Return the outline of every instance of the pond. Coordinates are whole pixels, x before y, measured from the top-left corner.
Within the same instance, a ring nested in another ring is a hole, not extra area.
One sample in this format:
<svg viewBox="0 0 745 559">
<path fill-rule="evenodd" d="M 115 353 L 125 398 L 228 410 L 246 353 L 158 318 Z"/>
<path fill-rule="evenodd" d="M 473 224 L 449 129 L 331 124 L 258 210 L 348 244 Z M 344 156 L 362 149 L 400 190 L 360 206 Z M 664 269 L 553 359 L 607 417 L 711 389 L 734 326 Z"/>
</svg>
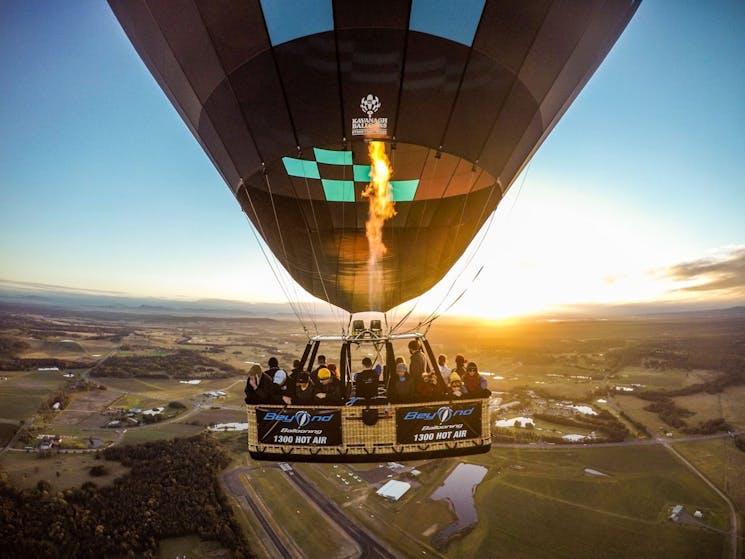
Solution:
<svg viewBox="0 0 745 559">
<path fill-rule="evenodd" d="M 446 527 L 437 534 L 433 540 L 435 545 L 444 543 L 452 536 L 466 528 L 476 524 L 478 517 L 473 497 L 477 486 L 487 473 L 487 468 L 473 464 L 461 463 L 451 473 L 444 482 L 430 497 L 434 500 L 446 500 L 457 517 L 456 521 Z"/>
<path fill-rule="evenodd" d="M 517 417 L 513 418 L 500 420 L 495 421 L 495 426 L 500 428 L 519 427 L 524 428 L 528 424 L 534 425 L 534 421 L 532 418 L 524 417 Z"/>
</svg>

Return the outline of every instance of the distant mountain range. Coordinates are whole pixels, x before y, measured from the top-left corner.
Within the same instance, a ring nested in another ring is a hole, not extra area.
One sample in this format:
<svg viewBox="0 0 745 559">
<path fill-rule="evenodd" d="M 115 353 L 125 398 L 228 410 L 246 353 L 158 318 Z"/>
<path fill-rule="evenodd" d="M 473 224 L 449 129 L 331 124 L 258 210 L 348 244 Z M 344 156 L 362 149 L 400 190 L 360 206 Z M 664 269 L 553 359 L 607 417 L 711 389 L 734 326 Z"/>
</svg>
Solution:
<svg viewBox="0 0 745 559">
<path fill-rule="evenodd" d="M 296 316 L 288 303 L 247 302 L 212 298 L 208 299 L 188 300 L 133 296 L 122 293 L 78 289 L 61 286 L 34 283 L 14 282 L 0 279 L 0 309 L 5 308 L 31 309 L 35 307 L 54 307 L 62 309 L 102 313 L 122 313 L 146 315 L 189 315 L 209 317 L 264 317 L 292 319 Z M 578 319 L 663 316 L 692 314 L 699 318 L 708 315 L 714 316 L 745 317 L 745 306 L 712 307 L 701 304 L 658 303 L 653 304 L 603 305 L 587 305 L 566 307 L 530 317 L 536 319 Z M 320 319 L 333 318 L 329 306 L 323 303 L 316 303 L 314 317 Z"/>
<path fill-rule="evenodd" d="M 212 299 L 185 300 L 132 296 L 124 294 L 99 291 L 90 291 L 51 285 L 11 282 L 0 279 L 0 305 L 6 305 L 29 307 L 55 307 L 72 310 L 103 312 L 115 312 L 137 314 L 181 315 L 185 314 L 204 316 L 293 318 L 294 314 L 289 304 L 283 303 L 252 303 L 232 300 Z"/>
</svg>

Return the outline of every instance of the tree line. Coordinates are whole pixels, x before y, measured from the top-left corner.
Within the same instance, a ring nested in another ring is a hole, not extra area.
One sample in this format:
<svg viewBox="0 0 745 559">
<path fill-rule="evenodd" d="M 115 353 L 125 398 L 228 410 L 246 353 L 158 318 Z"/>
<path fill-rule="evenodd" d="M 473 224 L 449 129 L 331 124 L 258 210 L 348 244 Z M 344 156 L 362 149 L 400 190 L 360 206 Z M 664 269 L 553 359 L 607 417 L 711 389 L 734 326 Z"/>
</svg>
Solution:
<svg viewBox="0 0 745 559">
<path fill-rule="evenodd" d="M 243 374 L 240 370 L 228 364 L 211 359 L 193 350 L 181 349 L 175 352 L 163 355 L 113 356 L 107 359 L 91 372 L 91 376 L 100 377 L 117 377 L 121 378 L 138 377 L 161 378 L 190 378 L 196 375 L 201 377 L 220 378 Z"/>
<path fill-rule="evenodd" d="M 34 489 L 22 490 L 10 486 L 5 473 L 0 479 L 0 556 L 10 559 L 31 557 L 40 558 L 70 557 L 87 558 L 112 557 L 156 557 L 161 539 L 195 534 L 204 540 L 217 541 L 230 552 L 230 557 L 254 557 L 217 479 L 218 472 L 227 466 L 229 459 L 213 439 L 201 434 L 194 438 L 152 442 L 140 445 L 111 447 L 100 453 L 104 459 L 118 461 L 132 469 L 129 473 L 115 480 L 111 486 L 98 487 L 90 480 L 80 487 L 54 492 L 48 482 L 40 481 Z"/>
</svg>

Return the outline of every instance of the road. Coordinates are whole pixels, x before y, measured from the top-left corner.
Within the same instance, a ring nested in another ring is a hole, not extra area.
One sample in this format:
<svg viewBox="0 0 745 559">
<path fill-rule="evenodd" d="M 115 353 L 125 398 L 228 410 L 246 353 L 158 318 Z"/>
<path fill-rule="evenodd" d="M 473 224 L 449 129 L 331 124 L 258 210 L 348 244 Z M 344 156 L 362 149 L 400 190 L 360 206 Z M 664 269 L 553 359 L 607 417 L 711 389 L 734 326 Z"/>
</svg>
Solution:
<svg viewBox="0 0 745 559">
<path fill-rule="evenodd" d="M 330 521 L 334 522 L 354 540 L 361 549 L 360 559 L 396 559 L 397 555 L 385 547 L 363 528 L 355 523 L 329 499 L 321 493 L 296 470 L 285 472 L 290 481 L 294 484 L 326 514 Z"/>
<path fill-rule="evenodd" d="M 278 536 L 273 528 L 251 497 L 240 479 L 242 469 L 235 469 L 222 474 L 222 478 L 226 486 L 237 499 L 242 498 L 249 507 L 258 520 L 264 530 L 283 559 L 293 559 L 293 555 Z"/>
<path fill-rule="evenodd" d="M 681 462 L 700 478 L 726 502 L 730 510 L 731 527 L 730 532 L 730 546 L 732 559 L 739 559 L 738 551 L 739 531 L 739 518 L 735 506 L 728 496 L 722 491 L 701 472 L 691 463 L 669 444 L 672 442 L 679 442 L 680 440 L 671 441 L 658 438 L 657 441 L 661 444 Z"/>
</svg>

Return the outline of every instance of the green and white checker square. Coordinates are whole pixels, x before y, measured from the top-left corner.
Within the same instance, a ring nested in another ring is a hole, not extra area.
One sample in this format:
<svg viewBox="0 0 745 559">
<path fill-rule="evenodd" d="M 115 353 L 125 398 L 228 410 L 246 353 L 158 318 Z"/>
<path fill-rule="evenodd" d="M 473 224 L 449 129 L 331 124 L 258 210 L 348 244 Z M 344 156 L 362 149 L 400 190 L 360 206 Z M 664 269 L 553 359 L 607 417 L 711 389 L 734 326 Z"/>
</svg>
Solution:
<svg viewBox="0 0 745 559">
<path fill-rule="evenodd" d="M 309 160 L 286 157 L 281 158 L 289 176 L 320 180 L 322 184 L 327 201 L 340 202 L 355 202 L 355 183 L 362 183 L 366 184 L 370 182 L 370 166 L 353 164 L 351 151 L 339 151 L 313 148 L 315 160 Z M 399 180 L 390 181 L 394 202 L 404 202 L 413 200 L 419 184 L 419 179 Z M 341 180 L 321 177 L 318 164 L 352 167 L 352 174 L 353 180 Z"/>
</svg>

